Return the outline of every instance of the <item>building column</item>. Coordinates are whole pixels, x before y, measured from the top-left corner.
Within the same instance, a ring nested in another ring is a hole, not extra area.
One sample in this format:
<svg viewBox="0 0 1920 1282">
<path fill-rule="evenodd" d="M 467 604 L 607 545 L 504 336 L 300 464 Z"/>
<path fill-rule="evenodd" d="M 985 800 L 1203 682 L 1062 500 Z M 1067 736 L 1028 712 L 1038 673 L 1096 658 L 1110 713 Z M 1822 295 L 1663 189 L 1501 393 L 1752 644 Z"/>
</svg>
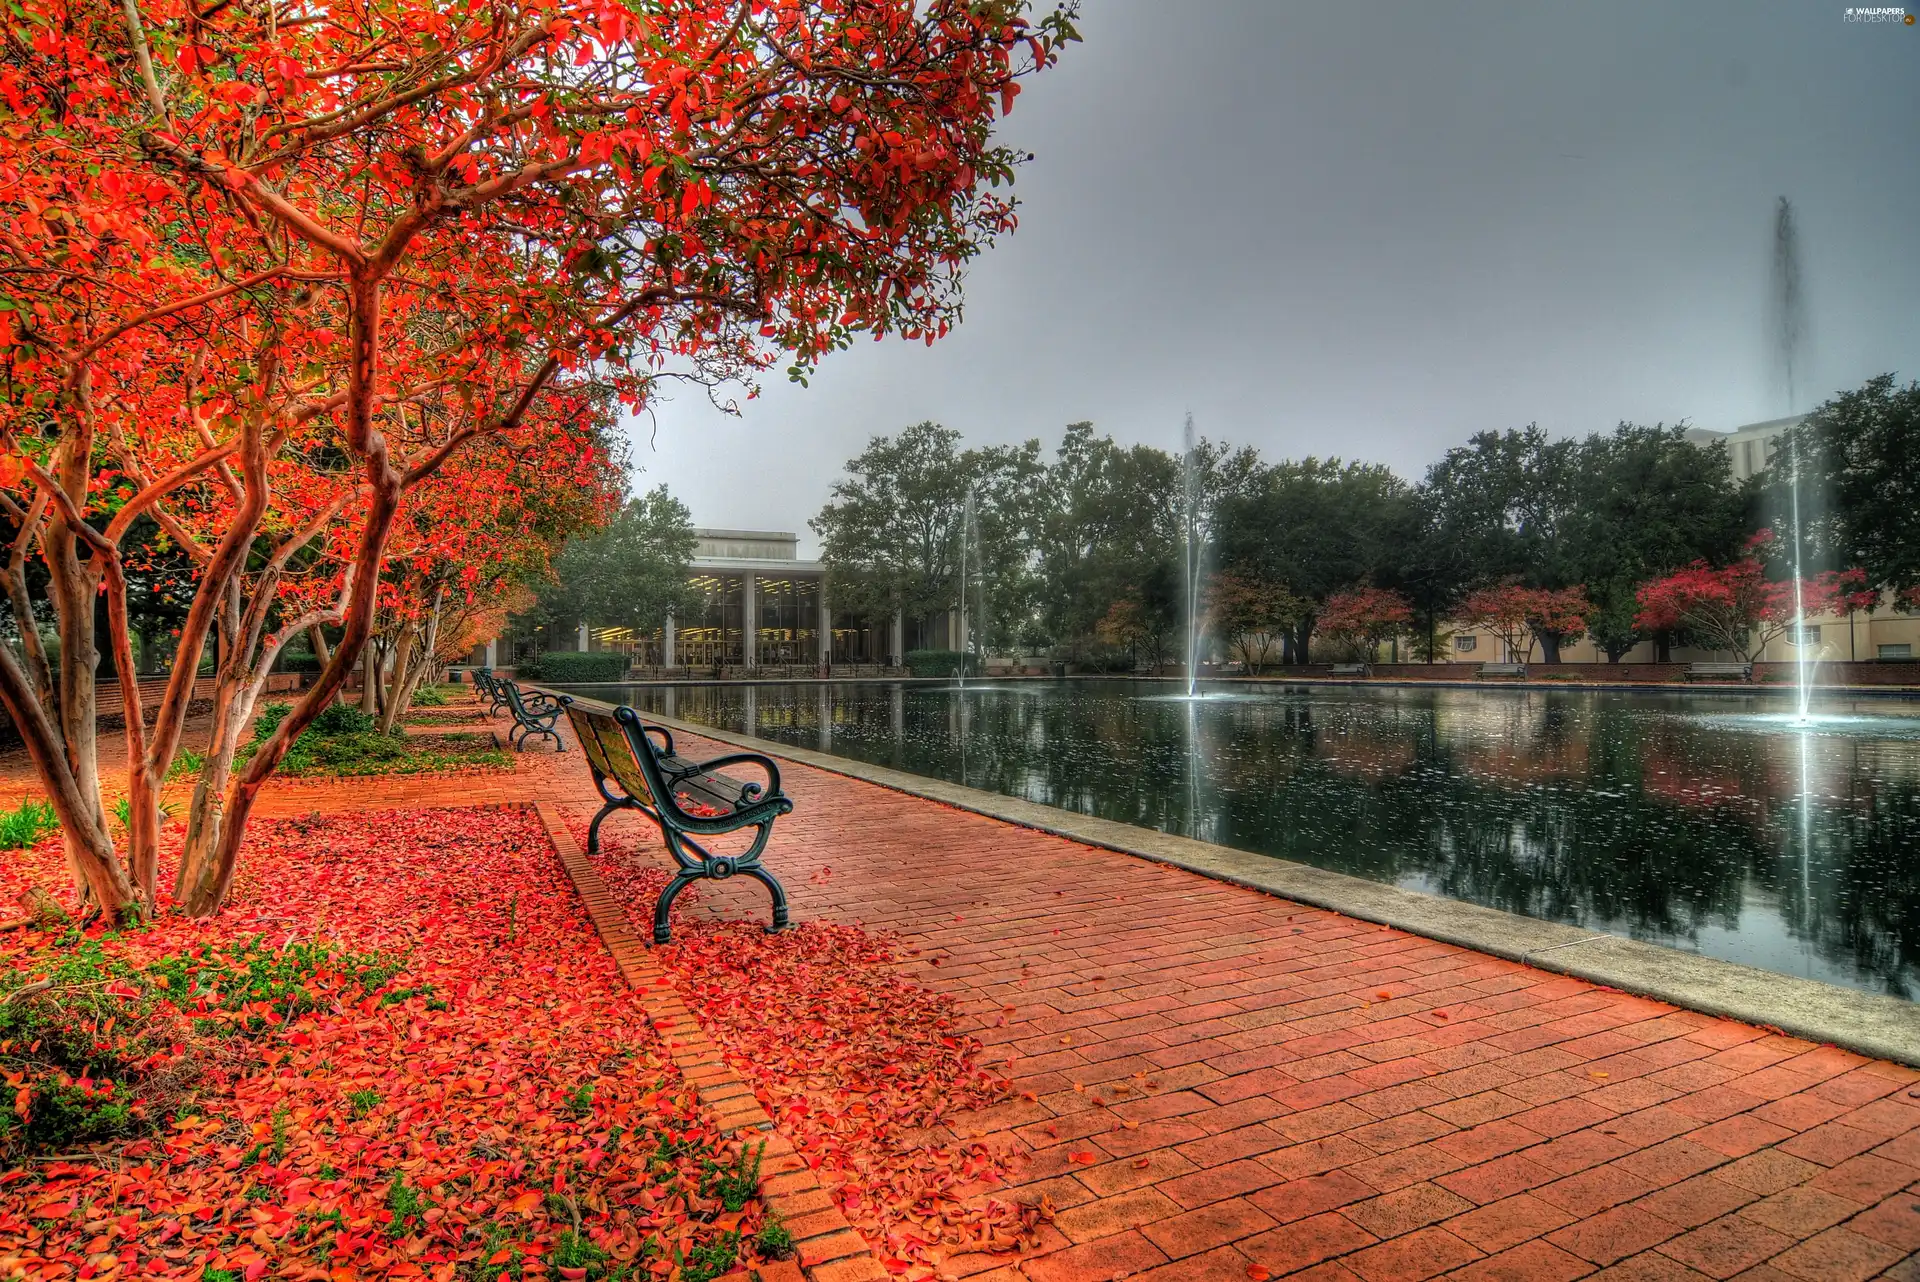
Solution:
<svg viewBox="0 0 1920 1282">
<path fill-rule="evenodd" d="M 488 639 L 485 645 L 484 664 L 490 669 L 497 666 L 497 656 L 498 638 Z"/>
<path fill-rule="evenodd" d="M 661 654 L 663 666 L 670 667 L 675 665 L 676 655 L 676 620 L 671 612 L 666 615 L 663 629 Z"/>
<path fill-rule="evenodd" d="M 757 595 L 756 576 L 750 572 L 743 576 L 742 599 L 742 658 L 744 667 L 751 668 L 757 665 Z"/>
<path fill-rule="evenodd" d="M 583 653 L 589 650 L 590 638 L 588 625 L 583 622 L 578 626 L 577 635 L 577 650 Z"/>
<path fill-rule="evenodd" d="M 817 662 L 824 672 L 832 660 L 832 613 L 823 592 L 820 598 L 818 629 Z"/>
<path fill-rule="evenodd" d="M 897 609 L 892 617 L 889 660 L 890 665 L 897 666 L 904 662 L 904 618 L 903 611 Z"/>
</svg>

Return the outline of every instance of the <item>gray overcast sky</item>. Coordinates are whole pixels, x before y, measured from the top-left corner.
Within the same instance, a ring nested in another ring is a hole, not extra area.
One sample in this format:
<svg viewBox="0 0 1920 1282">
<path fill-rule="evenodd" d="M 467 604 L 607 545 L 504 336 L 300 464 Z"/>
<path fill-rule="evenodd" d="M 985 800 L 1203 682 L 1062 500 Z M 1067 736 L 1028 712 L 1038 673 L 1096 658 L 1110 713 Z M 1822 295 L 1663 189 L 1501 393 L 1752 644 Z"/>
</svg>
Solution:
<svg viewBox="0 0 1920 1282">
<path fill-rule="evenodd" d="M 1186 410 L 1207 436 L 1257 445 L 1269 458 L 1319 453 L 1386 462 L 1410 478 L 1468 433 L 1538 422 L 1556 434 L 1585 434 L 1627 419 L 1727 428 L 1787 412 L 1764 338 L 1774 200 L 1785 193 L 1798 209 L 1811 333 L 1810 386 L 1816 399 L 1881 371 L 1920 377 L 1920 26 L 1848 24 L 1843 3 L 1688 0 L 1568 3 L 1234 0 L 1085 0 L 1082 43 L 1026 89 L 1004 132 L 1038 157 L 1020 174 L 1021 228 L 973 268 L 965 323 L 942 344 L 864 343 L 829 360 L 808 390 L 773 371 L 735 419 L 685 391 L 632 428 L 640 487 L 666 482 L 702 525 L 795 530 L 814 548 L 807 526 L 841 466 L 870 436 L 934 418 L 979 444 L 1040 437 L 1051 451 L 1065 423 L 1086 418 L 1117 438 L 1176 447 Z"/>
</svg>

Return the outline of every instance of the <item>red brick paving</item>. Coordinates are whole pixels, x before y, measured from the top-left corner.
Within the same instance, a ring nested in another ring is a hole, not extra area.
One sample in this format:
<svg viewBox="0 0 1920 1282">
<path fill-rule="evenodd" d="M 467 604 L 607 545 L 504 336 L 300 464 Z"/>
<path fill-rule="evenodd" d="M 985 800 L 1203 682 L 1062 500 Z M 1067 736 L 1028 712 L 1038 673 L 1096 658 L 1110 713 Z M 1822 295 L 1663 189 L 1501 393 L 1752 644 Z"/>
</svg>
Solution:
<svg viewBox="0 0 1920 1282">
<path fill-rule="evenodd" d="M 1920 1071 L 1639 998 L 985 818 L 794 763 L 782 765 L 797 810 L 778 827 L 767 861 L 785 880 L 796 916 L 855 921 L 901 934 L 916 978 L 963 1001 L 990 1056 L 1032 1099 L 950 1122 L 954 1134 L 984 1134 L 1023 1157 L 1018 1195 L 1048 1194 L 1059 1211 L 1039 1250 L 1023 1258 L 967 1256 L 948 1265 L 983 1282 L 1291 1278 L 1346 1282 L 1424 1279 L 1920 1279 Z M 540 799 L 583 811 L 593 800 L 582 759 L 571 752 L 524 757 L 510 776 L 277 785 L 263 796 L 262 813 Z M 759 888 L 731 882 L 706 888 L 692 913 L 765 915 Z"/>
</svg>

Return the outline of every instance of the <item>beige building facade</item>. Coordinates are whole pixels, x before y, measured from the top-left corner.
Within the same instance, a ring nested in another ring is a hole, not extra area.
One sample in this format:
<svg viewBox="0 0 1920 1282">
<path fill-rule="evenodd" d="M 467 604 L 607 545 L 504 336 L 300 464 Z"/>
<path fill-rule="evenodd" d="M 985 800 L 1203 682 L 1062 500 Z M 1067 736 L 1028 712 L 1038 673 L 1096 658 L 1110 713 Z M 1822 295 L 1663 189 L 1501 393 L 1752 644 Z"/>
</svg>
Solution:
<svg viewBox="0 0 1920 1282">
<path fill-rule="evenodd" d="M 1803 636 L 1797 637 L 1789 630 L 1771 642 L 1759 657 L 1762 662 L 1797 662 L 1803 657 L 1816 662 L 1899 661 L 1920 658 L 1920 616 L 1894 610 L 1888 602 L 1871 611 L 1835 616 L 1808 616 Z M 1689 429 L 1686 439 L 1704 447 L 1719 441 L 1725 443 L 1734 479 L 1744 481 L 1776 464 L 1783 432 L 1801 422 L 1802 415 L 1747 425 L 1729 432 Z M 1498 636 L 1483 628 L 1462 628 L 1456 629 L 1444 644 L 1447 661 L 1463 663 L 1539 661 L 1539 649 L 1513 655 Z M 1561 661 L 1571 663 L 1606 663 L 1607 655 L 1589 638 L 1561 647 Z M 1673 662 L 1738 661 L 1749 656 L 1674 646 L 1670 657 Z M 1622 659 L 1626 663 L 1655 661 L 1655 646 L 1643 641 Z"/>
</svg>

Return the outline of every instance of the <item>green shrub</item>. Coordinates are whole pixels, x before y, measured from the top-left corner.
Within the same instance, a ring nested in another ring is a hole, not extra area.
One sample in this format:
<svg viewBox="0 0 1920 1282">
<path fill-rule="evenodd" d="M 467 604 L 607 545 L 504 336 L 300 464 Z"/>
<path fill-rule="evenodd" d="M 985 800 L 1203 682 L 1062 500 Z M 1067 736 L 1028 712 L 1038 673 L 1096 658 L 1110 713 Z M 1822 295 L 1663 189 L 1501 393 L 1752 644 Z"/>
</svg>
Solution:
<svg viewBox="0 0 1920 1282">
<path fill-rule="evenodd" d="M 316 1009 L 325 1001 L 337 998 L 352 1000 L 379 991 L 401 970 L 401 962 L 376 953 L 358 954 L 321 941 L 293 941 L 281 949 L 267 946 L 262 935 L 217 949 L 203 948 L 161 958 L 146 968 L 145 979 L 177 1006 L 234 1011 L 263 1002 L 285 1020 Z M 256 1017 L 248 1023 L 254 1029 L 265 1027 L 265 1021 Z"/>
<path fill-rule="evenodd" d="M 264 742 L 279 726 L 292 711 L 292 704 L 280 702 L 270 702 L 259 707 L 256 712 L 253 730 L 253 743 Z"/>
<path fill-rule="evenodd" d="M 616 682 L 624 679 L 628 668 L 628 658 L 624 653 L 611 651 L 591 652 L 556 651 L 541 654 L 516 667 L 517 677 L 521 679 L 562 684 L 604 682 Z"/>
<path fill-rule="evenodd" d="M 916 650 L 907 652 L 903 659 L 914 677 L 951 677 L 958 671 L 964 670 L 968 675 L 977 675 L 979 670 L 977 656 L 963 652 L 947 650 Z"/>
<path fill-rule="evenodd" d="M 727 1212 L 741 1211 L 758 1194 L 759 1176 L 764 1148 L 763 1144 L 750 1150 L 744 1146 L 733 1161 L 724 1165 L 708 1160 L 703 1163 L 701 1190 L 703 1196 L 718 1198 Z"/>
<path fill-rule="evenodd" d="M 376 719 L 353 704 L 337 701 L 324 708 L 314 719 L 307 732 L 322 736 L 350 735 L 375 731 L 377 727 Z"/>
<path fill-rule="evenodd" d="M 51 803 L 29 798 L 23 801 L 17 809 L 9 811 L 0 810 L 0 849 L 25 849 L 36 845 L 42 837 L 60 828 Z"/>
<path fill-rule="evenodd" d="M 412 705 L 419 707 L 437 707 L 446 706 L 449 701 L 447 694 L 442 687 L 433 685 L 423 685 L 413 694 Z"/>
<path fill-rule="evenodd" d="M 322 670 L 323 665 L 317 656 L 310 652 L 283 653 L 275 661 L 272 670 L 277 673 L 317 674 Z"/>
</svg>

